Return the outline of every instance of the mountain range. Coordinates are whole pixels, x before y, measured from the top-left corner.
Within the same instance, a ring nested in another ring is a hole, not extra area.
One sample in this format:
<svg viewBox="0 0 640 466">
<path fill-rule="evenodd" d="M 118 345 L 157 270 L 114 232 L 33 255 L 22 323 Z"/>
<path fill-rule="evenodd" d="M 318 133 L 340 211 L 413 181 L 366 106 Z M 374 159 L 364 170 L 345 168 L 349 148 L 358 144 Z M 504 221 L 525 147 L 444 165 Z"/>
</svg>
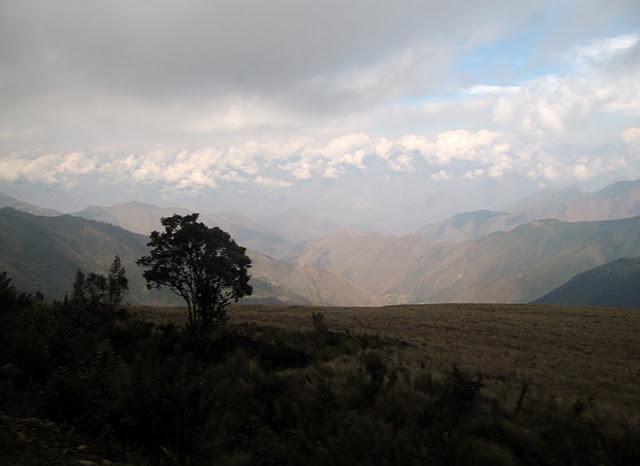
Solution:
<svg viewBox="0 0 640 466">
<path fill-rule="evenodd" d="M 578 273 L 618 258 L 640 255 L 640 216 L 628 219 L 591 222 L 563 222 L 556 220 L 541 220 L 522 225 L 510 231 L 493 233 L 477 240 L 458 244 L 433 242 L 418 235 L 408 235 L 401 237 L 386 237 L 379 235 L 358 235 L 348 231 L 339 232 L 309 246 L 299 260 L 307 265 L 335 270 L 343 277 L 352 280 L 387 303 L 452 302 L 527 302 L 546 294 Z"/>
<path fill-rule="evenodd" d="M 107 223 L 89 220 L 70 215 L 52 216 L 36 216 L 10 208 L 0 209 L 0 270 L 6 270 L 19 288 L 29 291 L 42 291 L 48 298 L 60 298 L 70 291 L 76 270 L 105 273 L 115 255 L 120 255 L 130 281 L 130 301 L 134 303 L 157 304 L 173 304 L 181 302 L 170 294 L 147 290 L 136 260 L 147 253 L 147 237 Z M 375 297 L 358 286 L 333 273 L 296 263 L 283 262 L 254 251 L 247 251 L 253 263 L 251 271 L 254 289 L 253 302 L 284 302 L 300 304 L 320 303 L 338 305 L 378 305 L 379 301 Z"/>
<path fill-rule="evenodd" d="M 538 299 L 556 299 L 577 288 L 573 285 L 556 294 L 551 293 L 579 274 L 617 259 L 640 256 L 640 206 L 640 180 L 619 182 L 592 193 L 585 193 L 573 188 L 557 191 L 543 191 L 520 201 L 504 211 L 483 210 L 458 214 L 441 223 L 427 225 L 415 233 L 399 236 L 386 236 L 375 233 L 358 233 L 304 213 L 288 211 L 278 215 L 251 218 L 235 212 L 204 213 L 199 218 L 207 224 L 220 226 L 248 249 L 253 262 L 254 301 L 308 304 L 367 305 L 432 302 L 529 302 Z M 134 261 L 146 252 L 146 234 L 161 227 L 159 219 L 176 213 L 184 215 L 192 211 L 181 207 L 169 208 L 134 202 L 107 207 L 93 206 L 71 215 L 61 216 L 58 212 L 18 201 L 3 195 L 0 203 L 35 215 L 29 215 L 9 209 L 0 210 L 0 268 L 6 269 L 30 290 L 36 286 L 55 297 L 68 288 L 70 278 L 78 267 L 92 271 L 104 271 L 114 254 L 119 254 L 134 273 L 132 299 L 141 302 L 163 301 L 168 297 L 147 292 Z"/>
<path fill-rule="evenodd" d="M 427 239 L 446 242 L 461 242 L 478 239 L 489 234 L 499 231 L 507 231 L 535 220 L 548 219 L 555 219 L 568 222 L 621 219 L 640 215 L 640 180 L 619 181 L 592 193 L 585 193 L 574 187 L 558 190 L 547 190 L 537 193 L 518 202 L 505 211 L 495 211 L 481 210 L 458 214 L 443 222 L 425 225 L 416 233 Z"/>
</svg>

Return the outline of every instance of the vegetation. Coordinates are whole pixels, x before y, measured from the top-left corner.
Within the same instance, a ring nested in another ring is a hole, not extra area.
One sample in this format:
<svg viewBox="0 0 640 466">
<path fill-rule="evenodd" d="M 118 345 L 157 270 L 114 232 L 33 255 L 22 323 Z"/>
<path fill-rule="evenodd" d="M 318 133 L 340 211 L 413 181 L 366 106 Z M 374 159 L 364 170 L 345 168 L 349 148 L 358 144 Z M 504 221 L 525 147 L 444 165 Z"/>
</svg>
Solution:
<svg viewBox="0 0 640 466">
<path fill-rule="evenodd" d="M 148 268 L 143 274 L 150 288 L 167 288 L 184 299 L 187 305 L 189 327 L 193 330 L 196 326 L 207 332 L 224 321 L 227 305 L 252 292 L 248 271 L 252 261 L 245 255 L 246 249 L 236 244 L 229 234 L 216 227 L 211 228 L 197 221 L 198 213 L 185 216 L 175 215 L 162 219 L 162 224 L 165 228 L 164 232 L 153 231 L 150 236 L 150 254 L 141 258 L 137 263 Z"/>
<path fill-rule="evenodd" d="M 424 364 L 434 371 L 445 373 L 454 365 L 470 373 L 483 373 L 484 391 L 510 405 L 514 404 L 524 383 L 531 383 L 526 397 L 554 398 L 570 404 L 578 398 L 590 398 L 613 418 L 629 416 L 632 421 L 640 420 L 640 356 L 640 312 L 621 310 L 555 306 L 500 304 L 439 304 L 366 307 L 265 306 L 235 305 L 230 313 L 230 324 L 256 323 L 260 325 L 280 327 L 292 331 L 312 329 L 313 314 L 321 313 L 327 326 L 337 331 L 382 336 L 404 342 L 404 346 L 387 350 L 400 363 L 413 366 Z M 136 307 L 131 310 L 141 317 L 159 323 L 172 322 L 180 326 L 184 320 L 182 309 Z"/>
<path fill-rule="evenodd" d="M 247 464 L 371 465 L 376 464 L 489 464 L 493 465 L 636 464 L 640 461 L 640 425 L 601 415 L 596 406 L 586 398 L 565 404 L 530 396 L 526 389 L 517 391 L 518 403 L 505 403 L 486 392 L 484 377 L 455 368 L 438 372 L 422 361 L 405 361 L 397 357 L 407 345 L 393 339 L 332 329 L 333 320 L 318 312 L 306 319 L 305 325 L 287 329 L 241 322 L 219 328 L 204 338 L 194 339 L 189 331 L 173 324 L 153 324 L 133 317 L 118 306 L 74 299 L 48 304 L 16 291 L 4 276 L 1 282 L 0 379 L 0 408 L 3 418 L 0 441 L 3 464 L 24 464 L 24 429 L 27 415 L 74 429 L 69 435 L 84 435 L 89 449 L 100 450 L 101 456 L 122 464 L 150 465 Z M 37 457 L 37 441 L 29 441 L 30 464 L 48 464 L 55 455 L 77 458 L 78 448 L 64 454 L 49 447 Z M 41 426 L 29 435 L 43 435 Z"/>
<path fill-rule="evenodd" d="M 86 277 L 84 272 L 80 270 L 77 271 L 73 287 L 72 299 L 74 303 L 83 305 L 98 306 L 108 306 L 115 307 L 121 304 L 128 291 L 128 280 L 125 274 L 125 270 L 121 263 L 119 256 L 116 256 L 109 270 L 108 276 L 98 274 L 91 272 Z"/>
</svg>

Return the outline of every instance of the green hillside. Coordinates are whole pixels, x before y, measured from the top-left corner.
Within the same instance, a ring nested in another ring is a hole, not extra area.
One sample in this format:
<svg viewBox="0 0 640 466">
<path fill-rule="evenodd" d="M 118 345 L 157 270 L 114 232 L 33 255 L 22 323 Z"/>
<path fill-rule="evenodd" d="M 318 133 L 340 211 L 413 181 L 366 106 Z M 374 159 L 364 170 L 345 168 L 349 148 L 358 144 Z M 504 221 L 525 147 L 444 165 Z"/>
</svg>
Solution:
<svg viewBox="0 0 640 466">
<path fill-rule="evenodd" d="M 166 302 L 159 293 L 146 291 L 140 269 L 134 262 L 145 253 L 147 238 L 108 224 L 66 215 L 52 217 L 36 216 L 9 208 L 0 209 L 0 269 L 6 270 L 19 288 L 30 291 L 42 291 L 47 298 L 61 298 L 68 292 L 77 269 L 92 272 L 105 273 L 116 254 L 120 256 L 127 271 L 131 289 L 130 300 L 137 302 Z"/>
<path fill-rule="evenodd" d="M 537 304 L 550 304 L 580 306 L 590 306 L 620 308 L 633 308 L 640 309 L 640 258 L 622 258 L 578 274 L 566 283 L 549 293 L 534 301 Z"/>
</svg>

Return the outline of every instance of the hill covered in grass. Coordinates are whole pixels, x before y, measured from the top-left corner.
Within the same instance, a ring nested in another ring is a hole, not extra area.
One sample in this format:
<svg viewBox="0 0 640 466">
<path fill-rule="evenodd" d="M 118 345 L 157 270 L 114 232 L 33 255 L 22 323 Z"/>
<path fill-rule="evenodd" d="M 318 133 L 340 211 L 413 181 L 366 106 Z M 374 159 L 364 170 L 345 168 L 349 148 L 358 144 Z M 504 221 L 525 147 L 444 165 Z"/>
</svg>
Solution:
<svg viewBox="0 0 640 466">
<path fill-rule="evenodd" d="M 578 274 L 566 283 L 556 289 L 534 301 L 539 304 L 552 304 L 572 306 L 592 306 L 618 308 L 629 308 L 640 309 L 640 258 L 622 258 Z"/>
</svg>

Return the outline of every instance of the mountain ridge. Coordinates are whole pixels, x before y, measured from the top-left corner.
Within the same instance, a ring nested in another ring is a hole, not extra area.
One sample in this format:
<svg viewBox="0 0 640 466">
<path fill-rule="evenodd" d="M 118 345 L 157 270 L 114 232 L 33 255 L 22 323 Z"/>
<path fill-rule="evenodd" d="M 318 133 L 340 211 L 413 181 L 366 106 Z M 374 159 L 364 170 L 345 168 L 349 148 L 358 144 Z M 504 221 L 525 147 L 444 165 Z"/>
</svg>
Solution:
<svg viewBox="0 0 640 466">
<path fill-rule="evenodd" d="M 105 273 L 115 255 L 120 255 L 130 281 L 130 298 L 132 302 L 150 304 L 178 304 L 182 302 L 170 294 L 146 289 L 141 268 L 135 264 L 136 259 L 147 253 L 147 237 L 107 223 L 69 215 L 53 216 L 36 216 L 11 208 L 0 209 L 0 269 L 5 270 L 20 288 L 30 292 L 41 291 L 49 298 L 61 298 L 70 290 L 77 268 L 89 272 Z M 254 263 L 251 272 L 255 291 L 254 301 L 276 299 L 281 302 L 298 304 L 349 305 L 377 305 L 380 301 L 360 287 L 331 272 L 289 263 L 249 250 L 248 254 Z M 276 290 L 278 295 L 270 295 L 269 290 Z"/>
<path fill-rule="evenodd" d="M 606 307 L 613 308 L 640 309 L 640 257 L 621 258 L 588 270 L 578 274 L 557 288 L 533 301 L 534 304 L 551 304 L 573 306 Z"/>
</svg>

